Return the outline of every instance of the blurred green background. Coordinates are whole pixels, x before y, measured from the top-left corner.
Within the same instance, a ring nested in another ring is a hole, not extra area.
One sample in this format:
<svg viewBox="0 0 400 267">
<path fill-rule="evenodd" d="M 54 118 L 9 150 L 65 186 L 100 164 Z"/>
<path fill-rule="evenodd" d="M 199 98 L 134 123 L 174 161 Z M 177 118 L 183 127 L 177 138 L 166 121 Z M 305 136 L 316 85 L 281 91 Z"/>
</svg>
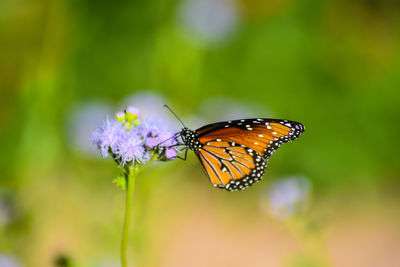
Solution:
<svg viewBox="0 0 400 267">
<path fill-rule="evenodd" d="M 400 261 L 400 163 L 398 138 L 400 130 L 400 2 L 388 0 L 281 0 L 245 0 L 123 1 L 1 0 L 0 5 L 0 207 L 0 266 L 88 266 L 105 267 L 118 266 L 125 193 L 110 182 L 120 173 L 111 159 L 102 159 L 89 142 L 90 134 L 106 117 L 130 104 L 139 105 L 144 113 L 163 117 L 173 125 L 177 121 L 161 106 L 167 102 L 192 129 L 217 120 L 247 117 L 272 117 L 301 121 L 306 127 L 306 132 L 295 142 L 285 145 L 272 157 L 263 181 L 243 192 L 228 193 L 213 188 L 193 153 L 189 154 L 188 160 L 154 164 L 142 171 L 137 182 L 129 254 L 131 266 L 280 266 L 291 267 L 326 266 L 397 266 Z M 297 178 L 308 183 L 305 195 L 289 216 L 279 217 L 271 211 L 271 189 L 278 182 Z"/>
</svg>

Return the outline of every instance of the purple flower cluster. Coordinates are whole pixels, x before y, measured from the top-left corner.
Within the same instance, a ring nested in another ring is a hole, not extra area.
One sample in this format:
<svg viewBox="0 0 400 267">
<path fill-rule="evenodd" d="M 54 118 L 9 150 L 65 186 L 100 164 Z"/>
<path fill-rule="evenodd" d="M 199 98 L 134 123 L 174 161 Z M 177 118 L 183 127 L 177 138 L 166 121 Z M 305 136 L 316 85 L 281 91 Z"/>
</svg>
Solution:
<svg viewBox="0 0 400 267">
<path fill-rule="evenodd" d="M 171 132 L 169 132 L 167 127 L 162 121 L 158 120 L 150 119 L 151 120 L 146 120 L 142 122 L 139 126 L 140 131 L 145 140 L 145 146 L 151 149 L 155 149 L 158 143 L 163 150 L 157 152 L 161 152 L 165 150 L 165 155 L 167 159 L 171 159 L 177 157 L 177 150 L 173 146 L 177 144 L 176 138 L 174 136 Z"/>
<path fill-rule="evenodd" d="M 302 209 L 306 202 L 311 190 L 311 185 L 310 181 L 306 178 L 301 176 L 296 176 L 283 179 L 278 181 L 271 186 L 268 193 L 269 193 L 270 211 L 273 215 L 280 219 L 284 219 L 290 216 L 295 214 Z"/>
<path fill-rule="evenodd" d="M 110 155 L 123 166 L 129 163 L 136 164 L 144 164 L 152 159 L 165 160 L 176 158 L 177 154 L 177 150 L 175 146 L 177 141 L 173 134 L 169 132 L 165 124 L 158 120 L 152 119 L 141 121 L 139 117 L 139 110 L 135 107 L 129 107 L 123 112 L 118 112 L 115 119 L 111 119 L 107 118 L 103 126 L 94 131 L 91 141 L 97 146 L 103 157 Z"/>
</svg>

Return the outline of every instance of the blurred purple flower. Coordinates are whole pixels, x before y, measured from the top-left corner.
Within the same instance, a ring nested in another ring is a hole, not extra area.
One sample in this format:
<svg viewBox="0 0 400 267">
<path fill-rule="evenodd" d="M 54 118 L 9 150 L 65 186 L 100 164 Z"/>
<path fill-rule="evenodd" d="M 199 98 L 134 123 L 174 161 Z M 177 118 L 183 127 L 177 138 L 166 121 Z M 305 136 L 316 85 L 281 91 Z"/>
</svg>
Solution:
<svg viewBox="0 0 400 267">
<path fill-rule="evenodd" d="M 284 179 L 278 181 L 271 186 L 268 191 L 269 207 L 270 213 L 279 219 L 285 219 L 295 214 L 303 208 L 309 195 L 311 190 L 311 186 L 310 182 L 307 178 L 299 176 L 301 177 L 291 177 Z"/>
<path fill-rule="evenodd" d="M 67 113 L 67 118 L 65 127 L 67 139 L 71 148 L 75 150 L 80 154 L 89 157 L 98 157 L 98 152 L 95 147 L 88 140 L 92 135 L 93 129 L 101 125 L 107 115 L 113 112 L 112 106 L 108 101 L 98 100 L 90 100 L 88 101 L 77 102 L 71 105 Z"/>
<path fill-rule="evenodd" d="M 261 104 L 254 101 L 249 101 L 239 100 L 227 97 L 220 97 L 216 96 L 208 99 L 202 103 L 199 107 L 198 113 L 203 115 L 208 121 L 226 121 L 241 118 L 274 117 L 277 116 L 265 103 Z"/>
<path fill-rule="evenodd" d="M 234 1 L 226 0 L 188 0 L 183 1 L 178 11 L 178 20 L 185 28 L 190 37 L 194 37 L 195 40 L 200 38 L 201 39 L 196 41 L 204 41 L 201 43 L 208 44 L 223 43 L 231 38 L 237 29 L 240 21 L 239 13 Z"/>
<path fill-rule="evenodd" d="M 0 254 L 0 266 L 3 267 L 22 267 L 22 266 L 18 261 L 16 258 L 3 254 Z"/>
<path fill-rule="evenodd" d="M 93 133 L 93 137 L 91 139 L 92 143 L 96 144 L 101 153 L 103 157 L 107 157 L 110 149 L 114 153 L 121 148 L 119 147 L 127 131 L 121 123 L 116 121 L 112 119 L 107 118 L 102 127 L 97 128 L 97 130 Z"/>
</svg>

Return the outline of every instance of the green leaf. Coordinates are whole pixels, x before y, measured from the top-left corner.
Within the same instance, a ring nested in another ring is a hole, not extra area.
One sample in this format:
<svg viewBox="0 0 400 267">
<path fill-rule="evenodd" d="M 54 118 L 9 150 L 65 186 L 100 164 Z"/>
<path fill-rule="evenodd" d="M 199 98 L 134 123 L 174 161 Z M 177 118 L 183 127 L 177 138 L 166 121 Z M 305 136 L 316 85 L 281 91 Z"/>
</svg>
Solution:
<svg viewBox="0 0 400 267">
<path fill-rule="evenodd" d="M 122 176 L 119 176 L 112 181 L 113 185 L 114 183 L 115 185 L 123 190 L 126 190 L 126 181 L 125 177 L 121 175 Z"/>
</svg>

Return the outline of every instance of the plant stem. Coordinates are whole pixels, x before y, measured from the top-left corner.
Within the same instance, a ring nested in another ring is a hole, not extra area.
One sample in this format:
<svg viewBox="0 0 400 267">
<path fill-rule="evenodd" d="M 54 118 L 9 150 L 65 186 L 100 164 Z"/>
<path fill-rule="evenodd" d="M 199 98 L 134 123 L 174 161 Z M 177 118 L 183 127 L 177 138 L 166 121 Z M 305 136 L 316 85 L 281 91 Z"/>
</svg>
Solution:
<svg viewBox="0 0 400 267">
<path fill-rule="evenodd" d="M 137 173 L 138 173 L 139 168 L 137 165 L 131 167 L 127 169 L 127 172 L 125 176 L 126 182 L 126 196 L 125 211 L 125 215 L 122 235 L 121 248 L 121 261 L 122 267 L 127 267 L 127 246 L 129 233 L 129 229 L 131 213 L 132 209 L 134 192 L 135 178 Z"/>
</svg>

